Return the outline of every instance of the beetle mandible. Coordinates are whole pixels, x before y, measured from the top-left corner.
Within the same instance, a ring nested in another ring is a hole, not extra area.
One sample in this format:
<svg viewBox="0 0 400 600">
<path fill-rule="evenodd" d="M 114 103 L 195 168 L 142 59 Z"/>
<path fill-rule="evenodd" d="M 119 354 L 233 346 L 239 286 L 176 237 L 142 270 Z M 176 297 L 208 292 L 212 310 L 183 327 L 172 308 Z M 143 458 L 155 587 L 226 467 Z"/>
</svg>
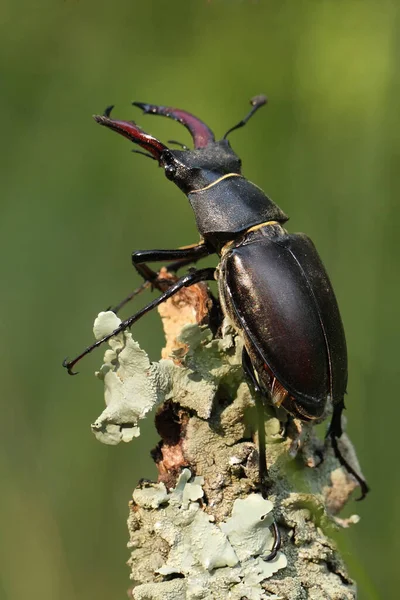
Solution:
<svg viewBox="0 0 400 600">
<path fill-rule="evenodd" d="M 217 279 L 222 312 L 232 321 L 244 340 L 243 367 L 257 389 L 261 388 L 275 407 L 281 406 L 294 416 L 305 421 L 317 420 L 323 415 L 328 401 L 332 402 L 333 412 L 328 432 L 337 459 L 359 482 L 363 498 L 369 490 L 366 482 L 341 455 L 337 440 L 342 434 L 341 420 L 347 383 L 347 354 L 345 336 L 338 306 L 330 280 L 312 241 L 306 235 L 289 233 L 282 227 L 289 218 L 261 189 L 241 175 L 241 160 L 232 149 L 227 138 L 228 134 L 244 125 L 257 110 L 266 103 L 266 96 L 260 95 L 251 100 L 252 108 L 245 118 L 229 130 L 221 140 L 216 141 L 212 130 L 197 117 L 183 110 L 136 102 L 132 103 L 147 113 L 169 117 L 183 124 L 192 135 L 195 149 L 172 150 L 132 122 L 111 119 L 111 106 L 100 116 L 93 116 L 96 122 L 122 135 L 141 147 L 138 152 L 155 159 L 164 170 L 166 177 L 172 181 L 186 194 L 193 209 L 201 241 L 193 246 L 174 250 L 150 250 L 133 252 L 132 259 L 134 266 L 146 282 L 156 283 L 158 275 L 145 264 L 154 261 L 176 261 L 176 267 L 193 263 L 206 256 L 217 254 L 220 260 L 217 268 L 193 269 L 174 283 L 156 299 L 120 324 L 116 330 L 90 346 L 72 361 L 64 360 L 64 365 L 72 375 L 72 368 L 81 358 L 118 333 L 128 328 L 142 316 L 172 296 L 181 289 L 202 281 Z"/>
</svg>

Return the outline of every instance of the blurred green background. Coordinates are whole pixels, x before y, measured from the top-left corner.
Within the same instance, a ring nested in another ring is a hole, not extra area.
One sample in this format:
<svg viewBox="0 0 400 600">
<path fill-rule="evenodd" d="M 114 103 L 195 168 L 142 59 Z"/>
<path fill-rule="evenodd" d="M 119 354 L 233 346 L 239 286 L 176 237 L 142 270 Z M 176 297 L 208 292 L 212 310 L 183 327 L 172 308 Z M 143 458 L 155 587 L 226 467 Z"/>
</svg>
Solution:
<svg viewBox="0 0 400 600">
<path fill-rule="evenodd" d="M 289 230 L 307 232 L 316 244 L 332 278 L 342 311 L 349 347 L 348 429 L 373 492 L 364 503 L 348 505 L 346 514 L 360 513 L 361 524 L 337 535 L 344 557 L 359 585 L 361 600 L 398 598 L 399 514 L 398 422 L 399 256 L 397 208 L 399 192 L 400 5 L 395 2 L 359 0 L 259 1 L 118 0 L 109 4 L 91 0 L 3 0 L 0 13 L 1 113 L 1 317 L 2 410 L 0 444 L 0 599 L 78 600 L 124 598 L 129 585 L 126 519 L 130 494 L 139 478 L 156 476 L 148 452 L 157 440 L 151 423 L 145 424 L 140 441 L 111 448 L 97 443 L 89 427 L 103 408 L 103 389 L 93 375 L 103 355 L 95 352 L 80 365 L 81 375 L 70 379 L 60 365 L 65 355 L 73 356 L 92 340 L 91 325 L 97 312 L 116 302 L 140 282 L 130 264 L 131 250 L 158 247 L 173 248 L 198 240 L 189 203 L 152 162 L 131 153 L 128 142 L 95 125 L 90 116 L 115 102 L 115 115 L 138 123 L 165 142 L 171 138 L 189 143 L 188 133 L 176 122 L 144 116 L 130 105 L 131 99 L 181 107 L 201 116 L 220 136 L 246 113 L 250 97 L 264 91 L 271 101 L 246 127 L 230 136 L 231 144 L 243 159 L 244 173 L 262 188 L 290 215 Z M 136 324 L 133 334 L 156 361 L 163 339 L 156 312 Z"/>
</svg>

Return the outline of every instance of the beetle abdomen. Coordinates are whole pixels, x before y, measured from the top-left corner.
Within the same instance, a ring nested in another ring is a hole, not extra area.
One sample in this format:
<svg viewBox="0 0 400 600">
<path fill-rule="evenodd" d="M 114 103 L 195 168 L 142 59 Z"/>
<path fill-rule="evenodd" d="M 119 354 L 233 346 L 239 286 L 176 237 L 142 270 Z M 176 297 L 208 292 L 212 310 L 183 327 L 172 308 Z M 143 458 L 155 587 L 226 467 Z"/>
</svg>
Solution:
<svg viewBox="0 0 400 600">
<path fill-rule="evenodd" d="M 329 279 L 312 242 L 304 234 L 288 234 L 278 225 L 268 225 L 249 234 L 223 256 L 221 263 L 223 275 L 220 279 L 220 292 L 225 311 L 243 333 L 247 349 L 260 378 L 270 389 L 278 380 L 282 405 L 303 418 L 316 418 L 323 414 L 327 398 L 331 397 L 334 403 L 342 401 L 347 382 L 347 354 L 343 328 L 335 296 Z M 288 393 L 288 399 L 284 398 L 285 389 Z"/>
</svg>

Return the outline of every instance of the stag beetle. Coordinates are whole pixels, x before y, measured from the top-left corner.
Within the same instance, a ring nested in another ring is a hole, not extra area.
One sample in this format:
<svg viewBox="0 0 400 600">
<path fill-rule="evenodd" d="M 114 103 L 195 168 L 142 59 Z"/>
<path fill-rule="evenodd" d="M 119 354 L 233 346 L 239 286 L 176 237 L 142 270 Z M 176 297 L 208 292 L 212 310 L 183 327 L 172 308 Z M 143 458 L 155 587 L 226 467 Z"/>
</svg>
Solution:
<svg viewBox="0 0 400 600">
<path fill-rule="evenodd" d="M 289 218 L 261 189 L 241 175 L 241 161 L 230 146 L 226 136 L 244 125 L 257 110 L 266 103 L 266 97 L 261 95 L 251 99 L 252 108 L 245 118 L 232 128 L 218 142 L 208 126 L 195 116 L 183 110 L 137 102 L 132 103 L 147 113 L 172 118 L 185 126 L 193 137 L 194 149 L 171 149 L 133 123 L 112 119 L 110 114 L 113 107 L 109 107 L 102 116 L 93 116 L 96 122 L 122 135 L 142 148 L 136 151 L 156 160 L 171 180 L 186 194 L 193 209 L 201 241 L 193 246 L 174 250 L 151 250 L 134 252 L 131 258 L 135 267 L 147 283 L 156 281 L 158 276 L 146 263 L 154 261 L 175 261 L 178 266 L 193 263 L 211 254 L 218 254 L 220 261 L 217 268 L 193 269 L 174 283 L 156 299 L 120 324 L 117 329 L 89 347 L 72 361 L 64 360 L 64 365 L 72 375 L 72 368 L 82 357 L 113 336 L 129 327 L 143 315 L 182 289 L 201 281 L 217 280 L 222 311 L 232 322 L 244 340 L 243 367 L 257 390 L 268 396 L 274 406 L 284 408 L 292 415 L 305 421 L 315 420 L 323 416 L 328 400 L 333 404 L 333 414 L 328 433 L 338 460 L 359 482 L 363 498 L 369 490 L 366 483 L 341 454 L 336 440 L 342 436 L 341 418 L 347 382 L 347 349 L 342 322 L 332 285 L 312 241 L 306 235 L 288 233 L 283 226 Z M 276 538 L 275 551 L 279 543 Z"/>
</svg>

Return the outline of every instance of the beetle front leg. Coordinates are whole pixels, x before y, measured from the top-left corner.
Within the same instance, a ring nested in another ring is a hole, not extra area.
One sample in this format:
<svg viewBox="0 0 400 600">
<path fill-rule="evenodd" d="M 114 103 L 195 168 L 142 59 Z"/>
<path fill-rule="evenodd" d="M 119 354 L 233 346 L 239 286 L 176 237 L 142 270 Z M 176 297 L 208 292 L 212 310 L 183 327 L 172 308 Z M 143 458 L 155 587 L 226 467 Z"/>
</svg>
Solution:
<svg viewBox="0 0 400 600">
<path fill-rule="evenodd" d="M 188 264 L 196 262 L 202 258 L 214 253 L 203 243 L 201 243 L 177 249 L 171 250 L 141 250 L 135 251 L 132 255 L 132 264 L 141 277 L 146 281 L 150 282 L 154 287 L 158 287 L 159 274 L 148 266 L 146 263 L 150 262 L 167 261 L 176 261 L 166 266 L 167 270 L 175 272 L 180 268 Z"/>
<path fill-rule="evenodd" d="M 82 353 L 69 362 L 66 358 L 63 362 L 63 365 L 71 376 L 77 374 L 72 370 L 75 364 L 88 354 L 108 340 L 116 335 L 129 328 L 143 316 L 167 300 L 174 295 L 180 290 L 185 287 L 189 287 L 202 281 L 214 280 L 215 268 L 205 268 L 187 274 L 174 283 L 162 294 L 126 320 L 122 321 L 116 329 L 110 333 L 86 348 Z"/>
<path fill-rule="evenodd" d="M 155 288 L 162 292 L 166 291 L 174 281 L 162 278 L 159 273 L 150 268 L 146 263 L 150 262 L 175 260 L 174 262 L 167 264 L 165 268 L 170 272 L 176 273 L 181 268 L 189 264 L 194 263 L 206 256 L 213 254 L 206 245 L 201 243 L 174 250 L 139 250 L 132 253 L 132 264 L 144 281 L 139 287 L 132 292 L 111 310 L 117 314 L 121 309 L 137 295 L 146 289 L 150 288 Z"/>
</svg>

